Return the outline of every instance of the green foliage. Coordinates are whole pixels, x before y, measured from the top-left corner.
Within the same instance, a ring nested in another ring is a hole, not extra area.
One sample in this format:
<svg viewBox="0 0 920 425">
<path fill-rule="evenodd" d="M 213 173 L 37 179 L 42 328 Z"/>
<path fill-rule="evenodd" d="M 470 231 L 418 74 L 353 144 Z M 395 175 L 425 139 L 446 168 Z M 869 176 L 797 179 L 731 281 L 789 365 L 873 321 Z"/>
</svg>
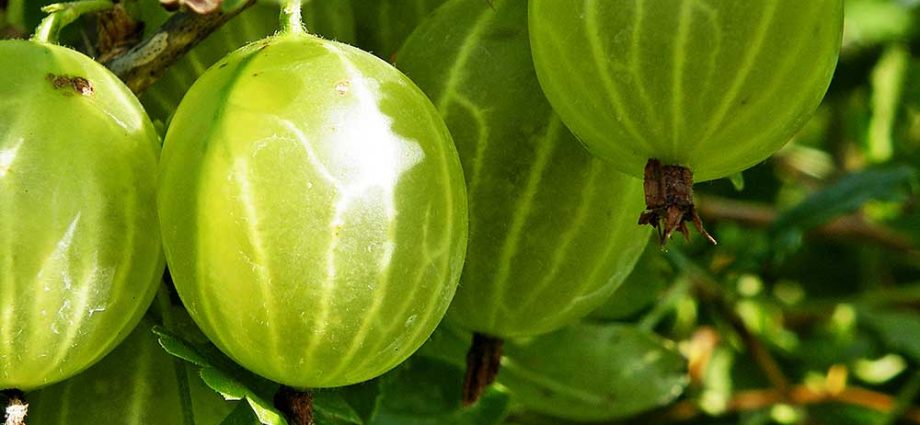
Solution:
<svg viewBox="0 0 920 425">
<path fill-rule="evenodd" d="M 517 401 L 533 411 L 562 418 L 583 421 L 596 421 L 630 417 L 653 408 L 666 405 L 681 395 L 688 382 L 685 359 L 678 353 L 674 344 L 633 326 L 616 324 L 604 325 L 581 324 L 571 326 L 550 334 L 532 338 L 510 341 L 505 351 L 500 381 Z"/>
<path fill-rule="evenodd" d="M 776 249 L 778 254 L 786 253 L 797 248 L 801 243 L 804 232 L 826 223 L 841 215 L 855 212 L 869 201 L 905 202 L 912 188 L 917 189 L 917 183 L 915 169 L 909 166 L 894 166 L 886 169 L 870 170 L 848 174 L 833 184 L 809 196 L 797 205 L 783 212 L 774 222 L 771 229 L 777 244 Z"/>
<path fill-rule="evenodd" d="M 456 366 L 427 357 L 417 357 L 380 379 L 380 394 L 377 413 L 366 423 L 375 425 L 496 425 L 506 415 L 508 396 L 497 390 L 490 391 L 472 408 L 461 408 L 461 387 L 456 384 L 463 380 L 463 370 Z"/>
</svg>

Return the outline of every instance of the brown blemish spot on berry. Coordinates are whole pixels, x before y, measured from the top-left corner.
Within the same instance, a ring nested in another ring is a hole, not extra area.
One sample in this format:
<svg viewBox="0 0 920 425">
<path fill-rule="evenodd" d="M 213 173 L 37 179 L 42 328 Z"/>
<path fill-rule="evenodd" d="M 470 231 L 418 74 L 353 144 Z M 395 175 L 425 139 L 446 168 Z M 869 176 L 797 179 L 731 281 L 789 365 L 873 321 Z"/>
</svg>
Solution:
<svg viewBox="0 0 920 425">
<path fill-rule="evenodd" d="M 62 91 L 66 95 L 79 94 L 85 96 L 90 96 L 94 94 L 94 87 L 90 81 L 85 78 L 77 76 L 57 75 L 49 73 L 46 78 L 56 90 Z"/>
<path fill-rule="evenodd" d="M 75 77 L 71 79 L 71 83 L 75 91 L 85 96 L 93 95 L 94 91 L 94 88 L 90 81 L 84 78 L 80 77 Z"/>
<path fill-rule="evenodd" d="M 343 96 L 347 94 L 350 90 L 350 81 L 348 80 L 341 80 L 335 84 L 335 90 L 338 95 Z"/>
</svg>

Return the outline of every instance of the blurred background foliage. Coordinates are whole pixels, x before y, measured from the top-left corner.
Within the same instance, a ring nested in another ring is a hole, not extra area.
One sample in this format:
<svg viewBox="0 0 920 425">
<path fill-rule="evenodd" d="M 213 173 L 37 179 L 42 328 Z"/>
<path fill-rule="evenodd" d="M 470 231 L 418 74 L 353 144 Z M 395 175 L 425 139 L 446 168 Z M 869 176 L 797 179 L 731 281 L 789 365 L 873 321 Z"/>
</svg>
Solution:
<svg viewBox="0 0 920 425">
<path fill-rule="evenodd" d="M 404 365 L 376 380 L 344 389 L 317 392 L 318 423 L 389 425 L 509 425 L 669 423 L 762 425 L 767 424 L 863 425 L 920 424 L 920 187 L 916 173 L 920 163 L 920 0 L 846 0 L 846 24 L 839 66 L 828 95 L 814 118 L 784 149 L 765 162 L 733 178 L 696 185 L 699 211 L 720 243 L 713 248 L 696 236 L 689 243 L 674 241 L 666 253 L 651 244 L 631 277 L 605 305 L 577 324 L 545 336 L 509 342 L 498 382 L 474 408 L 460 406 L 460 386 L 469 336 L 444 323 L 424 348 Z M 154 311 L 148 318 L 165 350 L 195 367 L 207 385 L 231 400 L 242 400 L 220 424 L 280 423 L 269 402 L 274 386 L 232 366 L 194 331 L 194 325 L 170 326 Z M 352 0 L 346 27 L 349 41 L 390 60 L 413 28 L 443 0 Z M 0 0 L 0 37 L 23 37 L 41 20 L 44 1 Z M 95 20 L 86 18 L 65 33 L 65 43 L 92 54 Z M 124 2 L 136 16 L 148 16 L 150 0 Z M 124 385 L 144 386 L 136 371 L 127 370 Z M 59 400 L 63 392 L 52 387 L 41 400 Z M 179 303 L 163 289 L 158 304 Z M 85 408 L 105 409 L 80 399 Z M 111 386 L 111 370 L 103 377 Z M 348 0 L 311 0 L 330 3 Z"/>
</svg>

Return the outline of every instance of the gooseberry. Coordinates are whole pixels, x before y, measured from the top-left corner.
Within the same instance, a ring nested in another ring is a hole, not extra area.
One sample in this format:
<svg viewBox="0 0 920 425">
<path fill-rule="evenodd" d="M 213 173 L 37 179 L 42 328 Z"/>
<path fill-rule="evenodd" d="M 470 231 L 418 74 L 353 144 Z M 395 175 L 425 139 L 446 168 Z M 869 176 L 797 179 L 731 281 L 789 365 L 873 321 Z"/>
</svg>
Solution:
<svg viewBox="0 0 920 425">
<path fill-rule="evenodd" d="M 749 168 L 778 150 L 803 126 L 819 105 L 828 87 L 836 65 L 841 40 L 843 17 L 843 0 L 768 0 L 750 3 L 731 0 L 652 2 L 639 0 L 611 1 L 529 0 L 529 10 L 533 58 L 542 87 L 559 116 L 591 152 L 626 173 L 646 179 L 647 210 L 641 220 L 658 228 L 664 241 L 676 229 L 686 234 L 686 221 L 693 221 L 705 235 L 692 204 L 691 182 L 722 178 Z"/>
<path fill-rule="evenodd" d="M 159 210 L 167 259 L 176 287 L 191 316 L 215 345 L 244 367 L 271 380 L 299 389 L 340 386 L 371 379 L 389 370 L 412 354 L 429 336 L 443 316 L 453 296 L 465 254 L 467 231 L 466 195 L 460 164 L 445 124 L 424 94 L 411 81 L 384 61 L 354 47 L 290 30 L 234 51 L 202 75 L 184 97 L 168 128 L 160 171 Z"/>
<path fill-rule="evenodd" d="M 571 323 L 600 305 L 627 276 L 647 243 L 647 230 L 628 225 L 631 211 L 642 206 L 642 182 L 619 172 L 612 165 L 593 158 L 578 143 L 554 113 L 542 93 L 531 61 L 527 30 L 527 10 L 525 2 L 514 0 L 495 1 L 491 5 L 480 0 L 452 0 L 444 4 L 412 35 L 397 56 L 397 65 L 431 96 L 451 130 L 464 167 L 470 204 L 470 242 L 459 289 L 447 317 L 475 333 L 473 352 L 476 344 L 496 345 L 500 339 L 541 334 Z M 464 29 L 444 33 L 446 26 Z M 477 397 L 468 393 L 467 403 Z"/>
<path fill-rule="evenodd" d="M 116 76 L 84 54 L 51 43 L 53 31 L 43 24 L 39 31 L 46 35 L 32 40 L 0 40 L 0 389 L 32 390 L 67 378 L 97 362 L 131 332 L 151 301 L 164 266 L 154 202 L 159 141 L 138 100 Z"/>
</svg>

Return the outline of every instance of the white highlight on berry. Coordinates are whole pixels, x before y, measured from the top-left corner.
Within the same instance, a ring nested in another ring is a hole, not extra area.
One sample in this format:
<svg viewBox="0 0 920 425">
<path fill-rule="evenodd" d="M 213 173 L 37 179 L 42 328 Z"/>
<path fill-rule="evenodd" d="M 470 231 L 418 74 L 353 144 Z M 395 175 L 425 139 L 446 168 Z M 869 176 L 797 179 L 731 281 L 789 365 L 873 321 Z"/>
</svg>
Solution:
<svg viewBox="0 0 920 425">
<path fill-rule="evenodd" d="M 5 177 L 8 173 L 11 168 L 13 163 L 17 157 L 18 152 L 24 141 L 21 137 L 13 146 L 6 149 L 0 150 L 0 178 Z"/>
</svg>

